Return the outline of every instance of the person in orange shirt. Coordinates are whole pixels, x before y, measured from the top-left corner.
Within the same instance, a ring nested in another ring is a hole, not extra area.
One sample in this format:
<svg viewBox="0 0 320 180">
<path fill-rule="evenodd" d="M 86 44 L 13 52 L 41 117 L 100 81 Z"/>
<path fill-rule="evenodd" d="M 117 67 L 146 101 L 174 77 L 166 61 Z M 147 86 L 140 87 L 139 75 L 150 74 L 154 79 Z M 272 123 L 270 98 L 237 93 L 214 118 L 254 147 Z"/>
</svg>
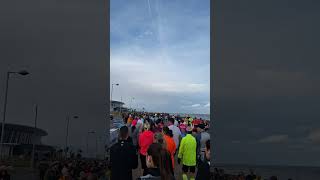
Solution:
<svg viewBox="0 0 320 180">
<path fill-rule="evenodd" d="M 175 142 L 173 138 L 173 135 L 172 130 L 170 130 L 167 126 L 163 128 L 164 138 L 166 142 L 167 148 L 167 149 L 169 152 L 171 156 L 172 162 L 172 166 L 174 169 L 174 155 L 176 150 L 176 146 Z"/>
<path fill-rule="evenodd" d="M 132 115 L 129 115 L 129 117 L 127 121 L 127 124 L 130 125 L 131 125 L 131 124 L 133 120 Z"/>
</svg>

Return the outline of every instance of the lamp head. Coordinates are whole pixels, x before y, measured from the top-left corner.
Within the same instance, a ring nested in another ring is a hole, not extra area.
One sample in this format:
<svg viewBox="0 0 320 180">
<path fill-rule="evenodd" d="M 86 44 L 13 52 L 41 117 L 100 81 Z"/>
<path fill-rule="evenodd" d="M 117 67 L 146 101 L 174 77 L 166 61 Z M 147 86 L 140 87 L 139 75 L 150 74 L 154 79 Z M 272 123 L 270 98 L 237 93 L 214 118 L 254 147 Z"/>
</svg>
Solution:
<svg viewBox="0 0 320 180">
<path fill-rule="evenodd" d="M 29 72 L 25 70 L 22 70 L 17 73 L 24 76 L 30 74 Z"/>
</svg>

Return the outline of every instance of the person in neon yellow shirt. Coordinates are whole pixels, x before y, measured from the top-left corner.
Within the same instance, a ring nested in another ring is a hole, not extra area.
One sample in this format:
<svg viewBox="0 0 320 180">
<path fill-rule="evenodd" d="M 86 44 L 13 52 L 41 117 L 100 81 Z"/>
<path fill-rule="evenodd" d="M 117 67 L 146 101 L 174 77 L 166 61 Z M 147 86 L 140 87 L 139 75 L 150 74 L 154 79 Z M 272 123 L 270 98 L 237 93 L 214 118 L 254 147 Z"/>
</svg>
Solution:
<svg viewBox="0 0 320 180">
<path fill-rule="evenodd" d="M 179 165 L 182 159 L 182 162 L 183 168 L 182 166 L 183 173 L 183 177 L 182 175 L 183 180 L 188 180 L 188 176 L 190 179 L 190 180 L 194 180 L 195 175 L 196 161 L 196 149 L 197 145 L 196 140 L 192 135 L 192 127 L 188 126 L 186 130 L 187 130 L 187 134 L 181 141 L 178 156 L 178 161 Z"/>
<path fill-rule="evenodd" d="M 188 120 L 191 125 L 193 121 L 193 118 L 191 116 Z"/>
</svg>

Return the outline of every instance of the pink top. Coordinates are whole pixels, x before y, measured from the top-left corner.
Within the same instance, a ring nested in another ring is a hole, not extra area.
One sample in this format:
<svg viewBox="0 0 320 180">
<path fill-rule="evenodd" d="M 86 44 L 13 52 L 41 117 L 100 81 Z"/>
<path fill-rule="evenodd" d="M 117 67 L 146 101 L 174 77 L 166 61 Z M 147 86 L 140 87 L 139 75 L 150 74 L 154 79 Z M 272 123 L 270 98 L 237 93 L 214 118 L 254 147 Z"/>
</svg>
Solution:
<svg viewBox="0 0 320 180">
<path fill-rule="evenodd" d="M 132 126 L 136 126 L 138 120 L 136 119 L 135 118 L 132 122 Z"/>
</svg>

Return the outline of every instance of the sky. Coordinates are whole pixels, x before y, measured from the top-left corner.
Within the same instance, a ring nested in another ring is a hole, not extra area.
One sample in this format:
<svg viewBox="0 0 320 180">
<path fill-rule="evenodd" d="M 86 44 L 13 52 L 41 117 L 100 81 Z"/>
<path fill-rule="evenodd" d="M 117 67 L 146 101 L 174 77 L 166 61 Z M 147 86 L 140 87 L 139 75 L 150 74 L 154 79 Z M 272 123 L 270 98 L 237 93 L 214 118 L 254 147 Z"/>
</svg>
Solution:
<svg viewBox="0 0 320 180">
<path fill-rule="evenodd" d="M 138 109 L 144 108 L 148 111 L 163 112 L 176 112 L 185 113 L 208 114 L 210 109 L 210 13 L 209 0 L 198 1 L 190 0 L 140 0 L 136 1 L 118 0 L 111 0 L 110 14 L 110 49 L 111 53 L 110 60 L 110 83 L 119 83 L 120 85 L 114 87 L 113 99 L 125 101 L 127 107 L 131 106 Z M 132 96 L 134 99 L 131 105 Z"/>
<path fill-rule="evenodd" d="M 141 106 L 145 99 L 156 99 L 145 104 L 146 108 L 164 110 L 176 107 L 175 111 L 192 110 L 191 106 L 202 106 L 208 103 L 208 81 L 213 81 L 214 94 L 210 94 L 214 109 L 213 119 L 214 163 L 271 164 L 320 166 L 320 120 L 319 101 L 320 103 L 319 44 L 320 40 L 319 11 L 320 4 L 316 1 L 301 1 L 295 0 L 285 1 L 225 0 L 217 6 L 217 56 L 213 69 L 208 68 L 208 35 L 208 17 L 207 4 L 197 0 L 169 1 L 158 1 L 150 0 L 151 14 L 145 0 L 130 6 L 131 0 L 122 7 L 120 0 L 116 4 L 112 3 L 111 20 L 119 18 L 123 23 L 111 22 L 111 75 L 113 83 L 120 83 L 120 87 L 115 87 L 114 96 L 117 100 L 122 96 L 126 98 L 131 96 L 136 97 L 137 104 Z M 39 104 L 38 127 L 47 131 L 49 135 L 43 139 L 44 144 L 57 145 L 64 145 L 66 118 L 67 114 L 78 115 L 79 119 L 70 121 L 69 141 L 71 145 L 85 147 L 86 132 L 95 130 L 101 135 L 105 129 L 107 108 L 105 104 L 109 99 L 105 42 L 103 1 L 71 0 L 58 1 L 54 0 L 11 0 L 0 2 L 0 52 L 0 111 L 2 115 L 5 85 L 5 72 L 26 69 L 32 74 L 24 77 L 14 76 L 10 78 L 7 115 L 7 122 L 33 126 L 34 115 L 33 108 L 35 103 Z M 183 19 L 194 20 L 194 26 L 188 26 Z M 94 149 L 94 139 L 91 135 L 89 146 Z M 176 106 L 162 105 L 178 103 Z M 173 101 L 179 97 L 182 102 Z M 188 109 L 178 109 L 185 105 Z M 200 12 L 192 9 L 203 9 Z M 149 28 L 138 28 L 143 25 Z M 138 75 L 147 72 L 143 77 Z M 184 44 L 184 38 L 189 42 Z M 120 13 L 112 9 L 119 9 Z M 178 12 L 186 16 L 179 16 Z M 209 69 L 213 75 L 209 76 Z"/>
</svg>

